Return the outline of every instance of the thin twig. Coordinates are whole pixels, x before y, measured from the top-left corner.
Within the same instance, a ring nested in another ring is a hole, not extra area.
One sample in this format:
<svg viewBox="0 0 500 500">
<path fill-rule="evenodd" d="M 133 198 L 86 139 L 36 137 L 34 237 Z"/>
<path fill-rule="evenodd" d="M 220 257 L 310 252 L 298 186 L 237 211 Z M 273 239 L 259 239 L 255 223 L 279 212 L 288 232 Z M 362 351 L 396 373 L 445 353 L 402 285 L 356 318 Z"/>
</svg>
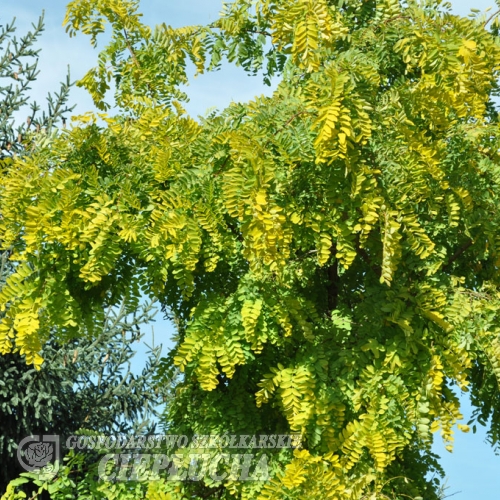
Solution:
<svg viewBox="0 0 500 500">
<path fill-rule="evenodd" d="M 307 113 L 311 113 L 307 110 L 303 110 L 301 111 L 300 111 L 295 114 L 290 118 L 287 121 L 281 128 L 276 131 L 275 135 L 276 135 L 286 128 L 293 120 L 302 114 Z"/>
<path fill-rule="evenodd" d="M 486 21 L 483 26 L 483 28 L 487 28 L 486 27 L 493 18 L 499 14 L 500 14 L 500 9 L 496 11 L 486 20 Z"/>
<path fill-rule="evenodd" d="M 266 31 L 252 30 L 245 30 L 246 32 L 254 34 L 261 34 L 272 38 L 272 34 Z"/>
<path fill-rule="evenodd" d="M 139 62 L 137 58 L 134 50 L 130 42 L 128 37 L 128 33 L 126 29 L 124 27 L 123 31 L 125 38 L 126 44 L 129 51 L 130 52 L 135 63 L 138 68 L 141 69 L 140 63 Z"/>
</svg>

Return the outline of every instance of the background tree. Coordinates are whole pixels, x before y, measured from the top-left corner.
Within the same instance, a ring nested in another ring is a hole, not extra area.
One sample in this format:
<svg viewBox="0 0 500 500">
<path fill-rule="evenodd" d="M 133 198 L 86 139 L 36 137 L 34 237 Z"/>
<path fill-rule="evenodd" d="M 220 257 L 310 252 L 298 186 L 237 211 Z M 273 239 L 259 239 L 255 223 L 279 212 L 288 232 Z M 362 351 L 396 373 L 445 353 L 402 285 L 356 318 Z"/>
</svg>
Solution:
<svg viewBox="0 0 500 500">
<path fill-rule="evenodd" d="M 1 158 L 4 160 L 14 154 L 24 152 L 29 142 L 27 136 L 31 132 L 49 132 L 58 121 L 65 123 L 68 115 L 74 107 L 67 107 L 70 88 L 70 81 L 69 72 L 65 83 L 61 84 L 60 90 L 54 94 L 49 94 L 47 98 L 47 110 L 42 110 L 35 100 L 30 102 L 29 92 L 39 73 L 37 68 L 40 49 L 34 49 L 35 45 L 44 28 L 42 15 L 39 19 L 37 25 L 33 24 L 33 31 L 18 39 L 14 34 L 16 29 L 14 19 L 10 24 L 0 25 L 0 49 L 1 53 L 0 66 L 0 118 Z M 21 116 L 21 110 L 28 111 L 27 116 Z"/>
<path fill-rule="evenodd" d="M 135 0 L 71 1 L 66 19 L 70 33 L 81 29 L 94 39 L 109 21 L 113 40 L 101 53 L 98 66 L 81 79 L 103 111 L 110 78 L 116 78 L 116 101 L 123 112 L 99 127 L 92 115 L 51 143 L 51 148 L 15 165 L 15 175 L 6 176 L 0 192 L 1 228 L 19 266 L 0 296 L 6 312 L 0 328 L 0 349 L 21 349 L 36 367 L 42 362 L 38 352 L 56 325 L 59 338 L 75 336 L 84 319 L 101 320 L 103 309 L 144 291 L 159 299 L 179 325 L 176 347 L 162 367 L 179 366 L 185 374 L 164 418 L 173 434 L 303 434 L 304 450 L 256 449 L 255 454 L 269 454 L 272 480 L 264 483 L 212 482 L 183 483 L 160 482 L 126 495 L 154 498 L 333 498 L 438 498 L 440 481 L 428 479 L 439 468 L 430 450 L 435 431 L 452 447 L 454 425 L 462 419 L 457 391 L 469 388 L 482 419 L 491 414 L 490 436 L 495 444 L 499 422 L 494 410 L 500 374 L 499 275 L 500 249 L 498 116 L 495 108 L 500 50 L 495 15 L 464 18 L 452 15 L 442 2 L 289 0 L 283 2 L 235 0 L 211 26 L 175 29 L 162 25 L 153 30 L 141 24 Z M 237 104 L 198 123 L 184 113 L 178 86 L 187 80 L 186 62 L 190 59 L 199 71 L 217 67 L 223 55 L 252 71 L 264 68 L 265 78 L 279 72 L 283 79 L 272 97 Z M 103 484 L 99 494 L 116 498 L 115 485 Z"/>
<path fill-rule="evenodd" d="M 124 301 L 119 308 L 107 309 L 104 321 L 92 337 L 83 331 L 80 337 L 61 343 L 53 339 L 43 346 L 44 365 L 39 371 L 27 364 L 25 357 L 16 352 L 0 356 L 0 490 L 4 492 L 8 482 L 23 471 L 17 463 L 16 453 L 17 445 L 23 438 L 31 434 L 52 434 L 69 435 L 83 429 L 104 433 L 143 432 L 152 425 L 148 419 L 155 415 L 155 408 L 161 397 L 152 376 L 158 362 L 160 347 L 152 349 L 141 375 L 135 375 L 130 370 L 134 342 L 140 341 L 144 334 L 139 330 L 155 315 L 151 307 Z M 10 82 L 0 88 L 0 134 L 2 175 L 8 175 L 16 157 L 24 157 L 34 150 L 39 142 L 52 133 L 56 124 L 65 121 L 72 109 L 67 104 L 70 88 L 69 77 L 55 96 L 49 95 L 47 109 L 40 114 L 41 108 L 35 102 L 29 103 L 30 85 L 36 80 L 38 51 L 33 48 L 43 30 L 43 16 L 31 32 L 19 39 L 14 36 L 15 28 L 14 22 L 0 27 L 0 79 Z M 0 257 L 0 288 L 17 271 L 16 263 L 9 259 L 13 251 L 6 247 Z M 16 127 L 27 107 L 29 112 L 27 121 Z"/>
</svg>

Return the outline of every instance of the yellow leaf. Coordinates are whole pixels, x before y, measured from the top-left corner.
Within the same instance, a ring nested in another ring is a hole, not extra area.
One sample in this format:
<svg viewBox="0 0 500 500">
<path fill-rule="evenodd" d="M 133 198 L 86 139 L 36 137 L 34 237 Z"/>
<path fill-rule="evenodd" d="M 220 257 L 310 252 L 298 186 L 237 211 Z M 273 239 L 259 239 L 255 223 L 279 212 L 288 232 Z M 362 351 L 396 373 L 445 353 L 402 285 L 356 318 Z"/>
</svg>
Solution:
<svg viewBox="0 0 500 500">
<path fill-rule="evenodd" d="M 467 40 L 463 42 L 463 45 L 468 49 L 472 51 L 476 49 L 477 45 L 473 40 Z"/>
<path fill-rule="evenodd" d="M 262 190 L 260 190 L 257 194 L 256 198 L 256 202 L 257 204 L 262 206 L 266 205 L 267 201 L 266 196 L 266 192 Z"/>
</svg>

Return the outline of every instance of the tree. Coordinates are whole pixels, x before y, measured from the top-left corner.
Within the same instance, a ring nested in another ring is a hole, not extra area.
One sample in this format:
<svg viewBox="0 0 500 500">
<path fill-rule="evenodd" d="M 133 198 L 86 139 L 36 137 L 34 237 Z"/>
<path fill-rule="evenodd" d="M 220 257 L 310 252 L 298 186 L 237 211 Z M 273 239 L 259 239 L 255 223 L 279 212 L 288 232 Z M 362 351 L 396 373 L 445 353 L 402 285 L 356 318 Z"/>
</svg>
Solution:
<svg viewBox="0 0 500 500">
<path fill-rule="evenodd" d="M 114 306 L 122 297 L 146 293 L 159 300 L 178 324 L 177 344 L 169 360 L 185 372 L 165 417 L 171 431 L 180 434 L 303 434 L 303 450 L 255 449 L 268 455 L 272 480 L 264 483 L 211 482 L 151 484 L 141 497 L 166 498 L 402 498 L 439 498 L 439 481 L 428 476 L 441 470 L 430 450 L 435 431 L 452 447 L 454 425 L 462 419 L 457 391 L 469 389 L 481 423 L 491 416 L 490 438 L 496 446 L 500 421 L 496 406 L 500 372 L 499 315 L 499 144 L 497 108 L 499 57 L 497 16 L 455 17 L 444 2 L 290 0 L 281 2 L 237 0 L 227 5 L 220 19 L 211 25 L 175 29 L 162 25 L 153 30 L 141 24 L 136 0 L 74 1 L 69 4 L 66 20 L 70 33 L 81 30 L 95 39 L 109 21 L 113 40 L 100 54 L 99 65 L 81 80 L 102 111 L 108 108 L 104 97 L 114 77 L 120 116 L 101 115 L 103 127 L 89 114 L 37 155 L 16 164 L 0 190 L 1 229 L 20 266 L 0 295 L 5 312 L 0 339 L 2 352 L 20 348 L 36 366 L 43 360 L 37 354 L 55 324 L 62 337 L 77 336 L 82 319 L 100 318 L 102 307 Z M 252 72 L 263 69 L 265 79 L 278 73 L 282 79 L 273 96 L 235 105 L 198 122 L 184 113 L 179 85 L 186 82 L 188 59 L 201 71 L 217 68 L 223 56 Z"/>
<path fill-rule="evenodd" d="M 61 84 L 60 90 L 53 95 L 49 93 L 47 97 L 47 110 L 40 115 L 41 108 L 36 101 L 29 103 L 29 91 L 38 74 L 38 56 L 41 49 L 35 50 L 34 46 L 44 29 L 43 14 L 39 19 L 37 26 L 33 23 L 33 30 L 19 39 L 14 36 L 15 30 L 15 18 L 10 24 L 0 25 L 0 49 L 2 53 L 0 61 L 0 79 L 7 84 L 0 87 L 0 130 L 1 146 L 0 159 L 5 166 L 5 159 L 13 155 L 25 152 L 30 143 L 28 139 L 30 132 L 39 132 L 48 133 L 60 119 L 65 125 L 68 114 L 75 108 L 67 106 L 70 87 L 70 79 L 69 72 L 65 82 Z M 29 113 L 25 122 L 15 125 L 16 115 L 29 105 Z"/>
<path fill-rule="evenodd" d="M 83 336 L 61 342 L 53 338 L 43 346 L 42 352 L 45 362 L 40 371 L 26 364 L 26 359 L 18 353 L 10 353 L 0 357 L 0 420 L 1 424 L 0 447 L 0 492 L 4 492 L 8 482 L 22 472 L 16 458 L 17 443 L 30 434 L 52 434 L 69 435 L 85 429 L 101 432 L 125 433 L 133 431 L 137 432 L 152 424 L 146 420 L 155 414 L 155 407 L 161 396 L 152 377 L 159 358 L 159 348 L 153 349 L 141 376 L 130 373 L 130 360 L 134 354 L 133 342 L 141 340 L 140 326 L 152 319 L 153 313 L 151 306 L 140 307 L 135 301 L 122 301 L 121 307 L 107 309 L 104 322 L 97 326 L 97 335 L 91 336 L 82 331 Z M 14 22 L 0 28 L 0 77 L 13 82 L 0 88 L 0 142 L 1 146 L 0 163 L 3 176 L 8 176 L 15 163 L 16 158 L 25 157 L 53 132 L 57 132 L 55 125 L 60 121 L 64 122 L 73 108 L 67 106 L 70 88 L 69 77 L 55 96 L 48 95 L 48 109 L 39 116 L 41 109 L 35 102 L 31 103 L 28 121 L 15 127 L 16 119 L 28 107 L 30 85 L 36 80 L 38 50 L 32 49 L 43 29 L 43 16 L 31 32 L 19 40 L 14 36 L 15 28 Z M 16 263 L 9 259 L 13 250 L 6 245 L 0 257 L 0 287 L 4 286 L 18 270 Z"/>
</svg>

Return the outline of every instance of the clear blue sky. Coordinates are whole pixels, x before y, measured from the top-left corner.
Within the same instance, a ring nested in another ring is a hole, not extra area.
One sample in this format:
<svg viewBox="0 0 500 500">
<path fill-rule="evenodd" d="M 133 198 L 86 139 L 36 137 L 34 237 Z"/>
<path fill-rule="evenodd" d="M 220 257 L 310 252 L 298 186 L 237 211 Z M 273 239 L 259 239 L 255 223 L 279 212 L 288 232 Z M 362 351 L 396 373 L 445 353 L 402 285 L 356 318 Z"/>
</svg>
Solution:
<svg viewBox="0 0 500 500">
<path fill-rule="evenodd" d="M 79 79 L 96 62 L 97 53 L 91 47 L 87 38 L 82 35 L 69 39 L 62 26 L 66 0 L 46 0 L 41 2 L 33 0 L 3 0 L 0 13 L 0 22 L 4 23 L 16 16 L 19 35 L 24 33 L 45 9 L 46 30 L 40 41 L 42 51 L 40 59 L 40 76 L 32 93 L 39 102 L 43 101 L 47 91 L 56 88 L 57 83 L 65 78 L 67 64 L 71 66 L 72 79 Z M 456 432 L 455 450 L 451 454 L 445 451 L 438 435 L 433 450 L 442 456 L 442 462 L 448 477 L 448 495 L 456 493 L 453 498 L 457 500 L 497 500 L 500 496 L 500 459 L 485 442 L 484 432 L 479 427 L 477 434 Z M 232 101 L 246 101 L 259 94 L 272 92 L 268 87 L 264 86 L 259 78 L 246 76 L 242 70 L 234 67 L 225 67 L 222 71 L 197 77 L 187 90 L 192 101 L 185 106 L 192 115 L 203 115 L 207 109 L 212 107 L 223 108 Z M 206 23 L 216 19 L 222 3 L 218 0 L 184 0 L 180 1 L 158 0 L 141 0 L 145 23 L 153 25 L 163 22 L 175 26 Z M 454 12 L 465 15 L 471 7 L 483 10 L 489 7 L 497 8 L 493 0 L 452 0 Z M 82 89 L 73 89 L 71 101 L 77 103 L 76 113 L 82 113 L 93 108 L 91 100 Z M 155 326 L 155 342 L 168 345 L 172 327 L 158 316 Z M 140 346 L 135 365 L 139 368 L 144 361 L 144 346 Z M 465 422 L 471 412 L 467 399 L 463 397 Z M 147 337 L 150 342 L 150 328 Z"/>
</svg>

